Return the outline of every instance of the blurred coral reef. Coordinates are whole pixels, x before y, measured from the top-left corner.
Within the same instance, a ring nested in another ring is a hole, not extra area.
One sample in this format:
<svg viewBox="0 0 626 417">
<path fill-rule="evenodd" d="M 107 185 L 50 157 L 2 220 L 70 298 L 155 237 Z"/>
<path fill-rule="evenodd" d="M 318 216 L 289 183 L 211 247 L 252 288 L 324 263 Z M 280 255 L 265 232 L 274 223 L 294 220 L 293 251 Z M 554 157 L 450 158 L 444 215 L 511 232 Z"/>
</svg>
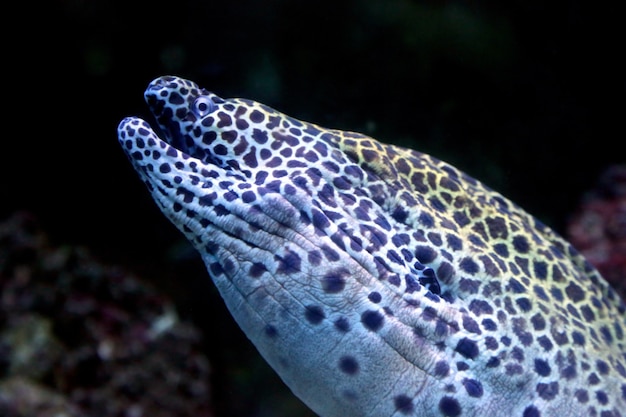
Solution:
<svg viewBox="0 0 626 417">
<path fill-rule="evenodd" d="M 623 299 L 626 299 L 626 165 L 615 165 L 608 168 L 601 177 L 596 187 L 585 195 L 580 206 L 569 222 L 567 230 L 568 238 L 576 248 L 580 250 L 587 259 L 598 268 L 603 277 L 619 292 Z"/>
<path fill-rule="evenodd" d="M 23 212 L 14 215 L 0 224 L 0 415 L 6 417 L 70 417 L 86 415 L 97 417 L 166 417 L 181 416 L 212 417 L 208 379 L 210 368 L 207 360 L 200 351 L 200 335 L 194 326 L 178 319 L 172 302 L 149 285 L 129 275 L 119 268 L 97 263 L 83 247 L 52 247 L 32 216 Z"/>
</svg>

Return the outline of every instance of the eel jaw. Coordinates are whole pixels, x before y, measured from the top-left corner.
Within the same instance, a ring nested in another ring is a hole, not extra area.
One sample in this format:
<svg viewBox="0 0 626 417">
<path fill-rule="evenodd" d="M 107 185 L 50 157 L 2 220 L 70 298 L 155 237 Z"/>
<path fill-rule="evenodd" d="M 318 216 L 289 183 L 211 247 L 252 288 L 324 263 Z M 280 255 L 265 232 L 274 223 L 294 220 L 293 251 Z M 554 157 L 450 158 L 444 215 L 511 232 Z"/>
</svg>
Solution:
<svg viewBox="0 0 626 417">
<path fill-rule="evenodd" d="M 154 172 L 154 164 L 164 156 L 164 160 L 159 164 L 168 163 L 174 164 L 178 159 L 182 159 L 186 160 L 192 158 L 183 147 L 179 147 L 172 144 L 172 131 L 161 126 L 161 130 L 165 133 L 166 140 L 161 139 L 149 123 L 142 119 L 137 117 L 126 117 L 120 123 L 117 128 L 118 140 L 134 167 L 140 172 L 146 174 L 150 172 Z M 157 175 L 154 173 L 150 175 L 156 179 Z"/>
</svg>

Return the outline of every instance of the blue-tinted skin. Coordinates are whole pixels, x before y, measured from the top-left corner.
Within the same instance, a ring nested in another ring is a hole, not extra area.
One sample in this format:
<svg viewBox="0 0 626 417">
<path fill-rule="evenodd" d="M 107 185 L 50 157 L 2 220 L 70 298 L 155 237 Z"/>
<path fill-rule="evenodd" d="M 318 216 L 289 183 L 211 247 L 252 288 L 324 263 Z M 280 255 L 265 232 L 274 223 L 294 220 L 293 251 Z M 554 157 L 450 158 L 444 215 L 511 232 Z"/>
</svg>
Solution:
<svg viewBox="0 0 626 417">
<path fill-rule="evenodd" d="M 325 128 L 293 119 L 257 102 L 240 99 L 222 99 L 189 81 L 174 77 L 160 77 L 151 83 L 144 94 L 162 132 L 160 138 L 143 119 L 125 118 L 118 128 L 119 141 L 162 211 L 195 245 L 232 315 L 265 358 L 297 396 L 322 417 L 397 416 L 626 416 L 625 306 L 611 288 L 569 244 L 510 201 L 450 165 L 422 153 L 377 142 L 368 136 Z"/>
</svg>

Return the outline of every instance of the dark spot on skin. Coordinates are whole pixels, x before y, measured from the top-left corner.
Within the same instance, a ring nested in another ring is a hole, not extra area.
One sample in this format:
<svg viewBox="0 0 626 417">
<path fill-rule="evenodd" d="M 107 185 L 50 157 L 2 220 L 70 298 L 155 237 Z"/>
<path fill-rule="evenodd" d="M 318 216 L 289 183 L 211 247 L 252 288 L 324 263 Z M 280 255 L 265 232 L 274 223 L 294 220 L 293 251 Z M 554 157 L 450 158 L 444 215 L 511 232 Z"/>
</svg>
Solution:
<svg viewBox="0 0 626 417">
<path fill-rule="evenodd" d="M 213 153 L 217 155 L 226 155 L 228 152 L 228 148 L 222 144 L 220 143 L 219 143 L 213 147 Z"/>
<path fill-rule="evenodd" d="M 570 342 L 569 341 L 566 331 L 560 332 L 559 331 L 557 327 L 552 327 L 551 329 L 551 333 L 552 339 L 557 345 L 562 346 Z"/>
<path fill-rule="evenodd" d="M 563 295 L 562 291 L 558 288 L 556 287 L 552 287 L 554 288 L 551 288 L 550 292 L 553 298 L 558 301 L 562 301 L 563 299 Z"/>
<path fill-rule="evenodd" d="M 481 238 L 479 236 L 475 235 L 470 235 L 469 240 L 471 242 L 475 245 L 482 248 L 486 247 L 485 242 L 483 242 Z"/>
<path fill-rule="evenodd" d="M 520 253 L 524 254 L 528 252 L 530 247 L 526 237 L 520 235 L 513 237 L 513 245 L 515 250 L 519 253 Z"/>
<path fill-rule="evenodd" d="M 284 257 L 278 255 L 274 256 L 278 263 L 277 272 L 285 274 L 290 274 L 300 272 L 301 268 L 301 261 L 300 257 L 296 254 L 292 252 L 288 252 Z"/>
<path fill-rule="evenodd" d="M 316 305 L 310 305 L 305 307 L 305 317 L 309 323 L 316 325 L 320 323 L 325 318 L 325 314 L 323 310 L 320 306 Z"/>
<path fill-rule="evenodd" d="M 607 326 L 602 326 L 600 329 L 600 333 L 602 334 L 603 338 L 607 344 L 611 345 L 613 341 L 613 337 L 610 330 Z"/>
<path fill-rule="evenodd" d="M 477 294 L 481 286 L 481 281 L 469 279 L 461 279 L 459 282 L 459 287 L 461 291 L 466 292 L 470 294 Z"/>
<path fill-rule="evenodd" d="M 483 266 L 484 271 L 491 276 L 495 277 L 499 276 L 501 272 L 497 265 L 493 262 L 491 258 L 487 256 L 480 256 L 479 258 Z"/>
<path fill-rule="evenodd" d="M 419 223 L 427 228 L 431 228 L 433 227 L 435 222 L 433 217 L 429 214 L 425 212 L 424 212 L 420 214 L 419 219 Z"/>
<path fill-rule="evenodd" d="M 516 303 L 519 308 L 523 311 L 526 312 L 530 311 L 532 307 L 532 303 L 529 299 L 525 297 L 521 297 L 521 298 L 516 299 Z"/>
<path fill-rule="evenodd" d="M 479 348 L 475 341 L 473 341 L 467 338 L 462 338 L 458 343 L 454 351 L 456 351 L 466 358 L 473 359 L 478 356 L 479 352 Z"/>
<path fill-rule="evenodd" d="M 330 222 L 328 218 L 321 210 L 314 208 L 313 207 L 312 214 L 312 221 L 314 226 L 318 229 L 323 230 L 330 226 Z"/>
<path fill-rule="evenodd" d="M 547 270 L 548 266 L 546 262 L 540 261 L 535 261 L 533 264 L 535 277 L 539 279 L 544 280 L 547 278 Z"/>
<path fill-rule="evenodd" d="M 261 111 L 257 110 L 253 110 L 249 117 L 252 122 L 257 123 L 261 123 L 264 119 L 264 115 Z"/>
<path fill-rule="evenodd" d="M 542 287 L 537 285 L 536 284 L 533 288 L 534 293 L 536 294 L 538 298 L 544 301 L 549 301 L 549 298 L 545 291 L 546 290 Z"/>
<path fill-rule="evenodd" d="M 552 400 L 558 395 L 559 391 L 559 383 L 555 381 L 548 384 L 544 383 L 537 383 L 536 391 L 542 399 L 548 401 Z"/>
<path fill-rule="evenodd" d="M 572 334 L 572 339 L 574 343 L 579 345 L 584 346 L 585 344 L 585 336 L 581 333 L 577 331 L 573 331 Z"/>
<path fill-rule="evenodd" d="M 479 267 L 477 263 L 475 262 L 470 258 L 465 258 L 461 260 L 460 265 L 461 270 L 470 274 L 474 274 L 478 272 L 479 271 Z"/>
<path fill-rule="evenodd" d="M 436 272 L 436 276 L 438 277 L 441 282 L 446 283 L 453 277 L 455 271 L 453 266 L 449 263 L 447 262 L 442 262 Z"/>
<path fill-rule="evenodd" d="M 349 331 L 350 329 L 350 324 L 348 320 L 344 317 L 339 317 L 341 318 L 336 319 L 333 324 L 340 332 L 345 333 Z"/>
<path fill-rule="evenodd" d="M 459 186 L 456 181 L 449 177 L 445 176 L 440 179 L 439 184 L 441 187 L 449 190 L 454 192 L 459 190 Z"/>
<path fill-rule="evenodd" d="M 219 119 L 217 126 L 219 128 L 229 126 L 233 123 L 231 117 L 227 114 L 223 112 L 220 112 L 216 114 Z"/>
<path fill-rule="evenodd" d="M 418 246 L 415 251 L 415 255 L 419 262 L 424 264 L 432 262 L 437 256 L 437 254 L 431 247 L 425 246 Z"/>
<path fill-rule="evenodd" d="M 460 371 L 464 371 L 468 369 L 469 369 L 469 365 L 465 362 L 464 362 L 461 361 L 456 363 L 457 369 Z"/>
<path fill-rule="evenodd" d="M 471 222 L 469 218 L 466 214 L 466 213 L 460 211 L 456 211 L 453 215 L 454 220 L 459 226 L 463 227 L 467 225 Z"/>
<path fill-rule="evenodd" d="M 470 302 L 469 306 L 469 310 L 477 316 L 479 316 L 482 314 L 492 314 L 493 312 L 493 308 L 489 302 L 482 300 L 477 300 L 475 299 Z"/>
<path fill-rule="evenodd" d="M 169 97 L 169 102 L 172 104 L 179 105 L 184 103 L 184 100 L 182 96 L 176 92 L 171 92 L 170 96 Z"/>
<path fill-rule="evenodd" d="M 499 238 L 506 239 L 508 235 L 508 230 L 504 218 L 500 217 L 490 217 L 485 220 L 485 222 L 489 231 L 490 236 L 494 239 Z"/>
<path fill-rule="evenodd" d="M 229 131 L 223 131 L 221 134 L 221 138 L 228 143 L 233 143 L 237 137 L 238 134 L 237 131 L 233 130 Z"/>
<path fill-rule="evenodd" d="M 323 245 L 321 248 L 322 251 L 327 260 L 331 262 L 335 262 L 339 260 L 340 258 L 339 254 L 333 249 L 327 245 Z"/>
<path fill-rule="evenodd" d="M 213 276 L 218 276 L 224 273 L 224 271 L 220 263 L 215 262 L 210 265 L 209 268 L 210 271 Z"/>
<path fill-rule="evenodd" d="M 600 404 L 605 405 L 608 403 L 608 397 L 605 391 L 597 391 L 596 394 L 596 398 Z"/>
<path fill-rule="evenodd" d="M 534 406 L 529 406 L 525 408 L 525 409 L 522 417 L 541 417 L 541 414 L 539 410 Z"/>
<path fill-rule="evenodd" d="M 533 340 L 532 333 L 527 331 L 527 327 L 526 320 L 522 318 L 512 318 L 513 331 L 516 335 L 521 343 L 525 346 L 530 346 Z"/>
<path fill-rule="evenodd" d="M 424 174 L 421 172 L 415 172 L 411 177 L 411 184 L 415 190 L 419 193 L 426 194 L 429 190 L 428 186 L 425 182 Z"/>
<path fill-rule="evenodd" d="M 507 244 L 499 243 L 493 246 L 494 251 L 500 256 L 503 258 L 507 258 L 509 256 L 508 247 L 505 245 Z"/>
<path fill-rule="evenodd" d="M 565 291 L 570 300 L 571 300 L 576 303 L 577 302 L 584 300 L 585 296 L 585 291 L 579 286 L 576 283 L 572 282 L 566 287 Z"/>
<path fill-rule="evenodd" d="M 265 127 L 270 130 L 271 130 L 279 126 L 280 124 L 281 118 L 278 116 L 269 116 L 269 120 Z"/>
<path fill-rule="evenodd" d="M 243 202 L 247 204 L 254 202 L 256 199 L 256 194 L 252 191 L 245 191 L 241 196 Z"/>
<path fill-rule="evenodd" d="M 447 234 L 447 242 L 450 249 L 454 251 L 461 250 L 462 250 L 463 246 L 463 241 L 457 236 L 453 234 Z"/>
<path fill-rule="evenodd" d="M 589 400 L 589 398 L 588 391 L 584 389 L 580 389 L 575 392 L 575 396 L 578 402 L 582 403 L 583 404 L 587 403 Z"/>
<path fill-rule="evenodd" d="M 275 338 L 278 334 L 278 332 L 275 326 L 268 324 L 267 324 L 264 329 L 265 334 L 269 337 L 271 338 Z"/>
<path fill-rule="evenodd" d="M 359 370 L 359 365 L 355 358 L 351 356 L 342 356 L 339 361 L 339 367 L 341 371 L 349 375 L 355 375 Z"/>
<path fill-rule="evenodd" d="M 403 246 L 408 246 L 410 242 L 410 238 L 407 234 L 401 233 L 394 235 L 391 240 L 394 245 L 399 248 Z"/>
<path fill-rule="evenodd" d="M 307 256 L 307 258 L 310 264 L 314 266 L 318 266 L 322 261 L 323 260 L 322 255 L 319 251 L 315 250 L 314 251 L 310 251 Z"/>
<path fill-rule="evenodd" d="M 372 331 L 376 331 L 380 329 L 383 325 L 384 321 L 384 316 L 380 313 L 378 311 L 368 310 L 361 315 L 361 321 L 364 326 L 368 329 Z"/>
<path fill-rule="evenodd" d="M 267 132 L 259 129 L 254 129 L 251 136 L 254 141 L 259 144 L 265 144 L 268 140 Z"/>
<path fill-rule="evenodd" d="M 428 322 L 436 319 L 437 317 L 437 310 L 434 308 L 429 306 L 425 308 L 424 309 L 421 316 L 424 321 Z"/>
<path fill-rule="evenodd" d="M 440 401 L 438 406 L 440 411 L 444 416 L 449 417 L 456 417 L 462 414 L 461 413 L 462 409 L 458 400 L 452 397 L 444 396 Z"/>
<path fill-rule="evenodd" d="M 332 272 L 324 276 L 321 281 L 322 289 L 327 293 L 338 293 L 342 291 L 345 287 L 346 282 L 344 276 L 349 272 L 346 270 L 337 270 L 339 271 Z"/>
<path fill-rule="evenodd" d="M 471 333 L 480 334 L 481 334 L 481 331 L 479 326 L 477 322 L 467 315 L 466 314 L 463 318 L 463 323 L 462 321 L 463 327 L 464 329 Z"/>
<path fill-rule="evenodd" d="M 405 209 L 404 211 L 401 207 L 397 207 L 392 214 L 392 218 L 394 218 L 397 222 L 402 223 L 404 223 L 409 214 Z"/>
<path fill-rule="evenodd" d="M 506 365 L 505 366 L 505 371 L 506 375 L 512 376 L 516 375 L 520 375 L 524 373 L 524 369 L 521 365 L 515 364 L 508 364 Z"/>
<path fill-rule="evenodd" d="M 440 297 L 437 295 L 431 292 L 427 292 L 425 295 L 426 298 L 436 303 L 437 303 L 440 301 Z"/>
<path fill-rule="evenodd" d="M 621 341 L 622 340 L 623 340 L 624 335 L 624 331 L 620 323 L 616 321 L 614 324 L 614 330 L 616 338 Z"/>
<path fill-rule="evenodd" d="M 249 275 L 253 278 L 259 278 L 263 273 L 267 271 L 266 267 L 264 264 L 256 262 L 252 264 L 249 271 Z"/>
<path fill-rule="evenodd" d="M 513 278 L 509 279 L 509 284 L 508 288 L 513 292 L 517 294 L 524 293 L 526 292 L 526 289 L 520 282 Z"/>
<path fill-rule="evenodd" d="M 450 368 L 450 367 L 447 361 L 441 360 L 442 361 L 438 361 L 435 365 L 434 372 L 435 376 L 440 377 L 444 377 L 448 375 Z"/>
<path fill-rule="evenodd" d="M 217 217 L 218 217 L 224 216 L 230 214 L 230 212 L 224 205 L 220 204 L 214 206 L 214 212 Z"/>
<path fill-rule="evenodd" d="M 605 361 L 601 360 L 597 360 L 596 363 L 596 368 L 601 375 L 607 375 L 609 372 L 609 367 L 608 365 Z"/>
<path fill-rule="evenodd" d="M 436 246 L 441 246 L 442 242 L 443 244 L 442 240 L 441 235 L 438 233 L 431 232 L 427 234 L 428 239 Z"/>
<path fill-rule="evenodd" d="M 490 350 L 494 350 L 498 349 L 499 345 L 499 344 L 495 338 L 490 336 L 485 338 L 485 346 Z"/>
<path fill-rule="evenodd" d="M 482 384 L 478 381 L 474 379 L 467 378 L 462 381 L 462 382 L 469 396 L 478 398 L 482 397 L 483 393 L 483 391 Z"/>
<path fill-rule="evenodd" d="M 429 201 L 434 209 L 440 212 L 445 212 L 446 208 L 446 206 L 439 198 L 432 196 L 434 197 L 429 198 Z"/>
<path fill-rule="evenodd" d="M 535 359 L 534 364 L 534 368 L 536 373 L 541 376 L 549 376 L 551 372 L 551 369 L 547 361 L 539 359 Z"/>
<path fill-rule="evenodd" d="M 551 341 L 547 336 L 544 335 L 537 338 L 537 341 L 542 348 L 546 351 L 550 351 L 553 347 L 553 343 Z"/>
<path fill-rule="evenodd" d="M 487 319 L 483 319 L 483 321 L 481 323 L 484 329 L 488 331 L 493 331 L 497 330 L 497 324 L 491 319 L 485 318 Z"/>
<path fill-rule="evenodd" d="M 560 269 L 558 265 L 554 264 L 552 268 L 552 280 L 555 282 L 564 282 L 565 280 L 565 276 L 561 269 Z"/>
<path fill-rule="evenodd" d="M 381 294 L 375 291 L 373 291 L 368 295 L 368 299 L 374 303 L 379 303 L 382 299 L 382 298 Z"/>
<path fill-rule="evenodd" d="M 249 125 L 244 119 L 237 119 L 236 121 L 236 125 L 237 129 L 242 130 L 248 129 Z"/>
<path fill-rule="evenodd" d="M 425 276 L 419 278 L 419 283 L 425 287 L 434 294 L 441 295 L 441 289 L 439 283 L 434 275 L 434 271 L 429 268 L 423 271 L 425 272 L 430 271 L 432 272 L 431 276 Z M 412 286 L 409 286 L 407 281 L 407 293 L 410 293 L 416 290 L 419 290 L 419 285 L 414 281 Z"/>
<path fill-rule="evenodd" d="M 521 348 L 517 347 L 514 347 L 511 352 L 511 358 L 514 359 L 519 362 L 523 362 L 524 360 L 524 352 Z"/>
<path fill-rule="evenodd" d="M 486 366 L 488 368 L 495 368 L 499 366 L 501 362 L 499 358 L 495 357 L 492 357 L 487 361 Z"/>
<path fill-rule="evenodd" d="M 179 186 L 176 191 L 176 195 L 178 196 L 182 196 L 182 199 L 184 203 L 190 203 L 192 202 L 194 197 L 194 193 L 192 191 L 180 186 Z"/>
<path fill-rule="evenodd" d="M 399 395 L 394 398 L 394 403 L 395 407 L 400 413 L 405 414 L 410 414 L 413 412 L 414 408 L 411 398 L 405 395 Z"/>
</svg>

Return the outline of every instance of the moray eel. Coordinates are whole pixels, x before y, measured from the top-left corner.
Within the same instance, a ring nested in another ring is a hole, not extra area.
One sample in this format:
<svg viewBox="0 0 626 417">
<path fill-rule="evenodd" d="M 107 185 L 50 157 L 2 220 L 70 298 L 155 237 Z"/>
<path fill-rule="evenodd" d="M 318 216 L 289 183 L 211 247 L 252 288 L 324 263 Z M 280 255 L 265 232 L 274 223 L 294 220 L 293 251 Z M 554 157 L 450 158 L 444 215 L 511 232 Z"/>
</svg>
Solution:
<svg viewBox="0 0 626 417">
<path fill-rule="evenodd" d="M 452 166 L 420 152 L 385 144 L 362 134 L 329 129 L 295 119 L 253 100 L 223 99 L 188 80 L 166 75 L 150 82 L 144 96 L 159 125 L 160 137 L 144 119 L 126 117 L 117 128 L 120 144 L 161 210 L 199 251 L 211 277 L 241 329 L 294 393 L 321 417 L 442 416 L 570 417 L 575 416 L 617 417 L 626 415 L 626 306 L 593 267 L 567 242 L 512 202 Z"/>
</svg>

